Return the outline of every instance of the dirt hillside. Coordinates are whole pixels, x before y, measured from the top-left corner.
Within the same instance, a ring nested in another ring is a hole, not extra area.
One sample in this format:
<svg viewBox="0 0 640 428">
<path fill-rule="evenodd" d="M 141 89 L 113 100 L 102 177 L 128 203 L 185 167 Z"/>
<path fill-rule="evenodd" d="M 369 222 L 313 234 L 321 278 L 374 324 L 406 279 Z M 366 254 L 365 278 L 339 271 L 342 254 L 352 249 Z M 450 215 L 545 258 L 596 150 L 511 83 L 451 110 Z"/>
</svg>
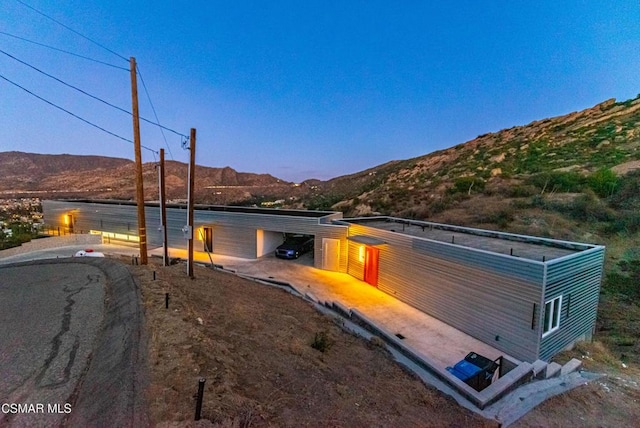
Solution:
<svg viewBox="0 0 640 428">
<path fill-rule="evenodd" d="M 193 281 L 186 276 L 184 264 L 161 268 L 153 258 L 150 266 L 130 266 L 141 287 L 146 312 L 152 381 L 148 391 L 151 419 L 156 426 L 175 427 L 201 426 L 240 427 L 259 426 L 362 427 L 497 427 L 497 423 L 460 407 L 454 400 L 423 383 L 412 374 L 399 366 L 375 340 L 370 342 L 346 333 L 330 318 L 321 314 L 308 303 L 280 289 L 243 279 L 230 274 L 196 266 Z M 598 427 L 633 426 L 640 418 L 640 375 L 634 366 L 612 370 L 610 353 L 599 343 L 582 346 L 560 358 L 581 357 L 587 370 L 606 373 L 598 380 L 546 401 L 512 426 L 520 427 Z M 206 378 L 202 422 L 193 422 L 198 378 Z M 165 293 L 169 293 L 169 309 L 165 309 Z M 323 352 L 311 346 L 314 341 Z"/>
</svg>

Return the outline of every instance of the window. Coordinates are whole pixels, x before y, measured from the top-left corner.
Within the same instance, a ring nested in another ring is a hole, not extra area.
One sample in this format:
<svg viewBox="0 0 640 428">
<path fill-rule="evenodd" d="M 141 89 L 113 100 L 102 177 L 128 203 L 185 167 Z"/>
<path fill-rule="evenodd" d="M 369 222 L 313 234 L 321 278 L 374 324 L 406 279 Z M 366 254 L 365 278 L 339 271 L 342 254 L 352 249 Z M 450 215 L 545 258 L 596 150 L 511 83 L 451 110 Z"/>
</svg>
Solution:
<svg viewBox="0 0 640 428">
<path fill-rule="evenodd" d="M 560 324 L 560 313 L 562 301 L 562 296 L 553 299 L 545 302 L 544 314 L 543 331 L 543 337 L 558 329 Z"/>
</svg>

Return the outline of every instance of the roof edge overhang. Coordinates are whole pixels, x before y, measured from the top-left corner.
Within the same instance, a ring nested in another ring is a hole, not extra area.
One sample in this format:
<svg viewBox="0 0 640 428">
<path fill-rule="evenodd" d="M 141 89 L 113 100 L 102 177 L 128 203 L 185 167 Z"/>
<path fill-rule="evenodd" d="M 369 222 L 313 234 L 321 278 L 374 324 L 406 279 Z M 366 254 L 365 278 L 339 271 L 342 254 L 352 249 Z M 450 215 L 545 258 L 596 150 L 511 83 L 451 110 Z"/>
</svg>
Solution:
<svg viewBox="0 0 640 428">
<path fill-rule="evenodd" d="M 361 244 L 373 246 L 383 245 L 387 243 L 386 242 L 378 238 L 372 237 L 373 236 L 361 235 L 354 235 L 352 236 L 348 236 L 347 239 L 354 242 Z"/>
</svg>

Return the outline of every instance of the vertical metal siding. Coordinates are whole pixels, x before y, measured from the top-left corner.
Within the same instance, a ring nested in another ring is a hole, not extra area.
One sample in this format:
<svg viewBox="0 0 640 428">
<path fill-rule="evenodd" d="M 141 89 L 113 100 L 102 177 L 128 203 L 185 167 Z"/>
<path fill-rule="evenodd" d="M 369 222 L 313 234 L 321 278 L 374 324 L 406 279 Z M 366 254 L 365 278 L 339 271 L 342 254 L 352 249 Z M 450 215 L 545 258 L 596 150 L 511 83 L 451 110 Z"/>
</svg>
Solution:
<svg viewBox="0 0 640 428">
<path fill-rule="evenodd" d="M 363 261 L 360 261 L 360 256 L 359 249 L 363 244 L 356 243 L 348 240 L 348 268 L 347 273 L 359 280 L 364 282 L 364 265 Z"/>
<path fill-rule="evenodd" d="M 342 248 L 347 248 L 346 238 L 348 231 L 348 226 L 342 225 L 325 224 L 316 217 L 309 217 L 245 213 L 200 210 L 196 210 L 194 216 L 196 224 L 213 226 L 215 236 L 215 226 L 220 225 L 232 227 L 259 229 L 287 233 L 314 235 L 314 266 L 322 269 L 322 238 L 340 239 Z M 341 251 L 340 258 L 340 272 L 347 272 L 347 251 Z M 338 212 L 337 216 L 342 216 Z"/>
<path fill-rule="evenodd" d="M 217 239 L 218 245 L 213 248 L 216 253 L 248 258 L 256 258 L 256 242 L 255 229 L 279 232 L 315 235 L 314 256 L 314 266 L 322 269 L 322 238 L 339 239 L 341 243 L 340 264 L 340 272 L 346 272 L 348 259 L 346 238 L 349 226 L 329 224 L 328 221 L 342 218 L 342 213 L 335 213 L 322 217 L 310 217 L 273 214 L 207 210 L 196 209 L 194 213 L 194 223 L 196 227 L 206 225 L 214 228 L 214 241 L 216 237 L 216 231 L 224 230 Z M 64 227 L 63 214 L 73 211 L 77 231 L 99 230 L 138 236 L 136 206 L 131 204 L 77 202 L 71 201 L 43 201 L 43 210 L 45 214 L 45 220 L 49 225 Z M 187 249 L 187 242 L 181 229 L 187 222 L 187 210 L 183 208 L 167 208 L 167 231 L 169 248 Z M 148 248 L 161 247 L 162 237 L 159 230 L 160 222 L 160 207 L 146 206 L 145 210 L 147 229 Z M 234 243 L 227 232 L 227 228 L 238 228 L 239 232 Z M 254 230 L 253 234 L 247 233 L 246 229 Z M 226 245 L 231 246 L 227 251 Z"/>
<path fill-rule="evenodd" d="M 578 338 L 592 333 L 596 320 L 604 257 L 604 247 L 597 247 L 568 257 L 555 260 L 548 263 L 544 298 L 545 302 L 562 295 L 562 305 L 560 313 L 560 328 L 556 331 L 541 339 L 540 352 L 540 359 L 547 360 L 557 353 L 569 346 Z"/>
<path fill-rule="evenodd" d="M 68 210 L 66 206 L 56 201 L 44 200 L 42 201 L 43 213 L 43 220 L 46 225 L 52 227 L 60 227 L 64 226 L 63 218 L 62 217 Z"/>
<path fill-rule="evenodd" d="M 534 306 L 541 300 L 543 267 L 541 263 L 510 257 L 497 257 L 493 254 L 444 243 L 430 242 L 423 239 L 354 224 L 350 230 L 350 235 L 366 235 L 378 238 L 388 243 L 380 246 L 379 275 L 378 285 L 381 290 L 514 357 L 531 362 L 537 358 L 538 340 L 537 328 L 531 329 Z M 361 280 L 363 264 L 358 261 L 358 244 L 350 242 L 348 272 Z"/>
<path fill-rule="evenodd" d="M 213 231 L 213 253 L 230 256 L 251 259 L 255 259 L 257 256 L 256 252 L 257 246 L 257 229 L 235 227 L 219 226 L 214 226 Z"/>
</svg>

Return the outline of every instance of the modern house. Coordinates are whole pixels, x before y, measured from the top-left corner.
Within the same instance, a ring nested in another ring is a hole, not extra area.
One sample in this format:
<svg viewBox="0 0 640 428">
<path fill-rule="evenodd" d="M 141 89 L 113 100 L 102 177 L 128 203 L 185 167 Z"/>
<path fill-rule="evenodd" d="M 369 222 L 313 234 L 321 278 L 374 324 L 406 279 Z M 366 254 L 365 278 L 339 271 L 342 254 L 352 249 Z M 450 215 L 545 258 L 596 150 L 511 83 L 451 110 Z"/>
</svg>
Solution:
<svg viewBox="0 0 640 428">
<path fill-rule="evenodd" d="M 578 340 L 589 339 L 594 331 L 604 259 L 604 246 L 593 245 L 389 217 L 343 218 L 342 213 L 219 206 L 196 206 L 194 216 L 196 250 L 256 260 L 273 252 L 282 241 L 285 233 L 309 235 L 315 237 L 314 264 L 316 268 L 347 273 L 448 324 L 522 361 L 548 360 Z M 44 220 L 48 225 L 70 231 L 101 234 L 105 241 L 137 243 L 136 205 L 132 202 L 84 201 L 43 201 Z M 167 210 L 168 246 L 174 248 L 187 248 L 182 229 L 186 222 L 186 206 L 170 205 Z M 153 233 L 160 222 L 159 204 L 147 203 L 145 208 L 149 248 L 158 247 L 162 244 L 160 231 Z"/>
</svg>

